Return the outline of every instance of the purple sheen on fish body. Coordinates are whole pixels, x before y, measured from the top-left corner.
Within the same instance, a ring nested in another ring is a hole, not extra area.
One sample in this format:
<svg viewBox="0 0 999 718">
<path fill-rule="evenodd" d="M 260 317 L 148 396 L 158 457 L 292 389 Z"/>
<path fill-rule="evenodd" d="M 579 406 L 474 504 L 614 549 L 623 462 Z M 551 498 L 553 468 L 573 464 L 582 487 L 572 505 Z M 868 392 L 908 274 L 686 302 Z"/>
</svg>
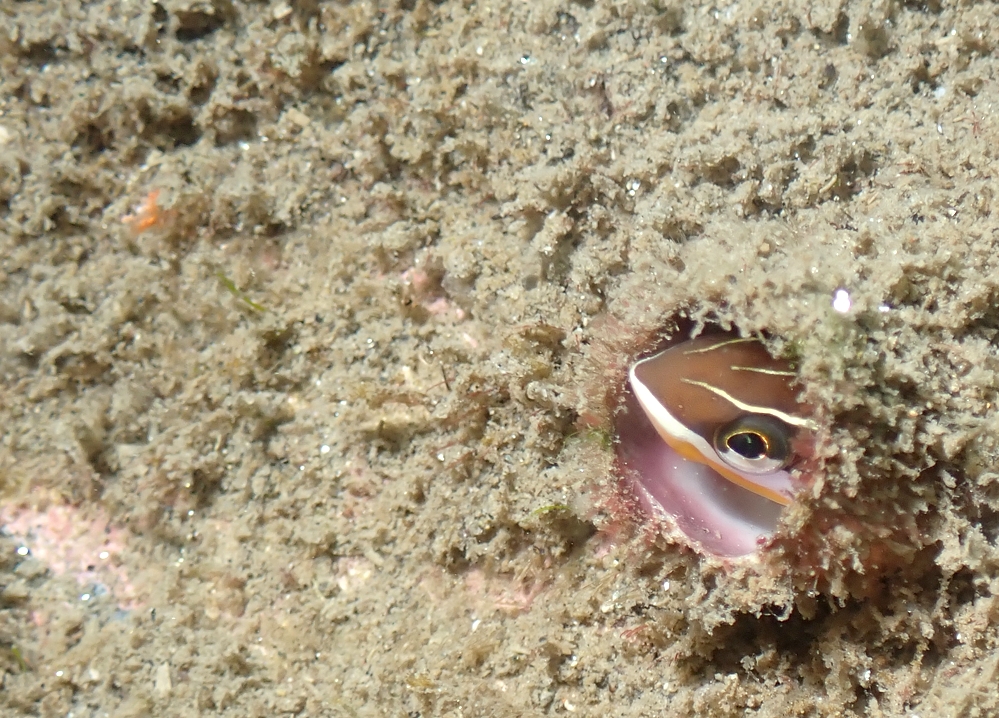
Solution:
<svg viewBox="0 0 999 718">
<path fill-rule="evenodd" d="M 695 548 L 707 554 L 729 558 L 744 556 L 754 553 L 775 531 L 783 506 L 733 483 L 707 465 L 686 459 L 662 439 L 632 393 L 627 391 L 625 411 L 618 419 L 618 451 L 626 472 L 633 482 L 640 501 L 653 516 L 671 521 Z"/>
</svg>

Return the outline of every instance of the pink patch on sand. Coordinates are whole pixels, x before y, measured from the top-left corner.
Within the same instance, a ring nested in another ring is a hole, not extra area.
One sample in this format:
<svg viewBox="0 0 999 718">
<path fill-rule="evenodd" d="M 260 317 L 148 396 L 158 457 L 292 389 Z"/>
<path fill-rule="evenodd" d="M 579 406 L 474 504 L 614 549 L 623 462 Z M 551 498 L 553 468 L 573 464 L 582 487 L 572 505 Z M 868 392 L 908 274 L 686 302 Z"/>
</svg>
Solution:
<svg viewBox="0 0 999 718">
<path fill-rule="evenodd" d="M 83 588 L 103 587 L 113 595 L 121 608 L 132 609 L 139 606 L 135 590 L 118 558 L 126 547 L 128 532 L 112 525 L 101 511 L 85 512 L 66 504 L 52 504 L 45 508 L 7 504 L 0 506 L 0 528 L 29 549 L 32 556 L 43 564 L 55 575 L 71 575 Z"/>
<path fill-rule="evenodd" d="M 448 298 L 441 287 L 436 284 L 424 269 L 413 267 L 406 270 L 399 275 L 402 282 L 413 290 L 420 304 L 433 316 L 446 318 L 452 317 L 459 322 L 464 321 L 467 317 L 467 312 Z"/>
<path fill-rule="evenodd" d="M 496 610 L 509 615 L 517 615 L 529 611 L 535 601 L 549 585 L 549 577 L 546 571 L 532 578 L 519 580 L 509 576 L 489 575 L 481 569 L 476 568 L 469 571 L 465 576 L 465 588 L 477 602 L 481 604 L 480 608 Z"/>
</svg>

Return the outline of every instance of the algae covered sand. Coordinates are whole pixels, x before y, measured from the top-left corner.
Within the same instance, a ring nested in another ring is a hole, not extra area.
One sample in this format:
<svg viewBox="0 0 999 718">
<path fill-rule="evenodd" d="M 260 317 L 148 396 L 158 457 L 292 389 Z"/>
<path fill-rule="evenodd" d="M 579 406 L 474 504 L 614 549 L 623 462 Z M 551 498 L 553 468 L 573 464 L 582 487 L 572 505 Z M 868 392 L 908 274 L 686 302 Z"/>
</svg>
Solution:
<svg viewBox="0 0 999 718">
<path fill-rule="evenodd" d="M 4 716 L 531 716 L 989 716 L 998 710 L 999 533 L 999 389 L 999 224 L 993 216 L 999 28 L 993 4 L 917 2 L 606 3 L 308 2 L 0 3 L 0 665 Z M 717 325 L 765 335 L 774 349 L 797 357 L 806 399 L 822 423 L 822 477 L 788 514 L 782 559 L 766 571 L 716 566 L 650 531 L 616 483 L 609 417 L 628 361 L 650 336 L 677 323 Z M 838 289 L 850 293 L 848 312 L 831 307 Z"/>
</svg>

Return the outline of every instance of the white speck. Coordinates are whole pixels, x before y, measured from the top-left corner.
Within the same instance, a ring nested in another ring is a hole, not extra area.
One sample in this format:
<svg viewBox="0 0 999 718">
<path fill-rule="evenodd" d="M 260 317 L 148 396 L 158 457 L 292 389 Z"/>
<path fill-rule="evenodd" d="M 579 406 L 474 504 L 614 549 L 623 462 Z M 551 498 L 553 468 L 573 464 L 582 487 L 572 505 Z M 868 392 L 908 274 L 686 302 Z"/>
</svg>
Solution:
<svg viewBox="0 0 999 718">
<path fill-rule="evenodd" d="M 322 445 L 320 448 L 320 453 L 325 455 L 325 454 L 329 453 L 331 449 L 328 445 Z"/>
<path fill-rule="evenodd" d="M 19 546 L 16 551 L 19 556 L 27 556 L 29 553 L 29 548 L 26 546 Z"/>
<path fill-rule="evenodd" d="M 162 697 L 168 696 L 172 690 L 172 682 L 170 672 L 170 665 L 167 663 L 162 663 L 157 669 L 154 675 L 154 690 L 156 694 Z"/>
<path fill-rule="evenodd" d="M 520 63 L 523 65 L 528 65 L 531 61 L 531 57 L 528 55 L 523 55 L 520 59 Z"/>
<path fill-rule="evenodd" d="M 575 712 L 577 707 L 566 698 L 563 702 L 563 706 L 567 712 Z"/>
<path fill-rule="evenodd" d="M 305 470 L 305 466 L 304 465 L 300 465 L 299 467 L 299 471 L 303 471 Z"/>
<path fill-rule="evenodd" d="M 937 123 L 936 128 L 938 134 L 943 135 L 944 133 L 942 123 Z"/>
<path fill-rule="evenodd" d="M 437 456 L 438 461 L 439 461 L 443 462 L 445 459 L 445 457 L 443 453 L 438 453 Z"/>
<path fill-rule="evenodd" d="M 471 631 L 474 632 L 477 630 L 481 623 L 481 619 L 474 619 L 471 625 Z"/>
<path fill-rule="evenodd" d="M 110 555 L 108 551 L 103 551 L 99 553 L 99 558 L 102 560 L 106 560 L 110 557 L 108 556 Z"/>
<path fill-rule="evenodd" d="M 81 595 L 80 599 L 85 602 L 90 600 L 91 596 L 89 593 L 85 593 Z"/>
<path fill-rule="evenodd" d="M 477 56 L 482 56 L 484 52 L 484 50 L 482 46 L 477 46 L 475 51 Z"/>
<path fill-rule="evenodd" d="M 852 306 L 852 301 L 848 292 L 844 289 L 838 289 L 834 294 L 832 305 L 834 310 L 842 314 L 848 313 Z"/>
<path fill-rule="evenodd" d="M 192 509 L 187 512 L 187 516 L 190 517 L 194 516 L 194 512 L 195 513 Z"/>
<path fill-rule="evenodd" d="M 886 313 L 890 311 L 891 307 L 886 304 L 882 304 L 878 306 L 878 311 L 882 313 Z"/>
<path fill-rule="evenodd" d="M 945 85 L 941 85 L 934 90 L 933 94 L 936 99 L 941 99 L 947 95 L 948 90 Z"/>
<path fill-rule="evenodd" d="M 60 670 L 55 672 L 56 677 L 61 677 L 64 675 L 64 671 Z"/>
<path fill-rule="evenodd" d="M 669 591 L 671 585 L 669 580 L 665 580 L 662 584 L 662 589 L 665 591 Z"/>
</svg>

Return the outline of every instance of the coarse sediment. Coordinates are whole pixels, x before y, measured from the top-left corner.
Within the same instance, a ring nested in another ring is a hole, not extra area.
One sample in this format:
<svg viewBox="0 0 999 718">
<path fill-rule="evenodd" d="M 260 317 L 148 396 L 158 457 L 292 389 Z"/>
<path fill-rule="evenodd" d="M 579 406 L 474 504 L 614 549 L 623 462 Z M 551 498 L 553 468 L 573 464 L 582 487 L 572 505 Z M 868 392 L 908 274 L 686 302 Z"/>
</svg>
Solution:
<svg viewBox="0 0 999 718">
<path fill-rule="evenodd" d="M 722 7 L 693 3 L 169 3 L 0 3 L 0 509 L 109 519 L 129 540 L 112 560 L 120 585 L 80 586 L 73 573 L 0 559 L 0 654 L 5 715 L 405 715 L 797 715 L 969 716 L 994 714 L 999 516 L 996 425 L 999 256 L 994 211 L 997 18 L 991 5 L 769 2 Z M 798 356 L 805 397 L 823 423 L 824 480 L 788 515 L 789 535 L 812 537 L 809 551 L 790 541 L 771 571 L 716 566 L 646 530 L 615 482 L 608 402 L 643 341 L 680 321 L 764 334 L 774 349 Z M 159 191 L 148 228 L 121 220 Z M 850 312 L 832 310 L 835 290 L 850 292 Z M 827 579 L 809 585 L 808 565 Z"/>
</svg>

